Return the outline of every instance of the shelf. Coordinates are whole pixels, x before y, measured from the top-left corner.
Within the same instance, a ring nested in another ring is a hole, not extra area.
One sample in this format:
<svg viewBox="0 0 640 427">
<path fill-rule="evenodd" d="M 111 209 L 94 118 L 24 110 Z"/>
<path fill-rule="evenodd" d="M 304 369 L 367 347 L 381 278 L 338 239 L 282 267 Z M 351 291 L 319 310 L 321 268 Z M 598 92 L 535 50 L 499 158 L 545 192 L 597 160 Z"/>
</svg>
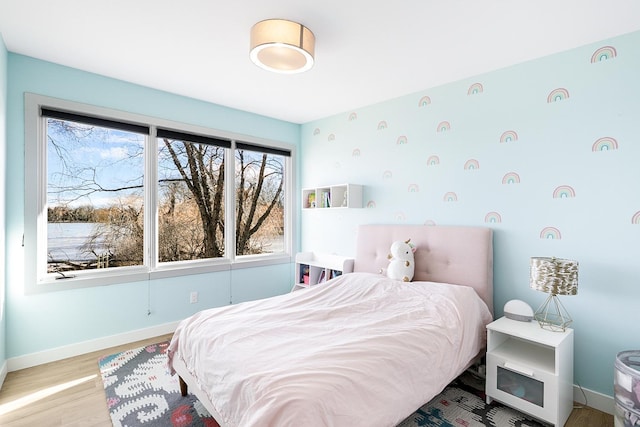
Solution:
<svg viewBox="0 0 640 427">
<path fill-rule="evenodd" d="M 555 350 L 550 347 L 512 337 L 510 337 L 499 346 L 491 351 L 491 354 L 501 357 L 506 360 L 515 360 L 519 363 L 527 366 L 533 369 L 546 372 L 552 375 L 556 375 L 555 362 Z"/>
<path fill-rule="evenodd" d="M 306 188 L 302 190 L 302 209 L 323 209 L 356 208 L 362 208 L 362 186 L 354 184 L 342 184 L 312 188 Z"/>
<path fill-rule="evenodd" d="M 354 259 L 349 257 L 342 256 L 334 254 L 326 254 L 311 252 L 301 252 L 296 255 L 295 262 L 295 282 L 291 291 L 307 288 L 323 283 L 344 273 L 349 273 L 353 271 Z"/>
</svg>

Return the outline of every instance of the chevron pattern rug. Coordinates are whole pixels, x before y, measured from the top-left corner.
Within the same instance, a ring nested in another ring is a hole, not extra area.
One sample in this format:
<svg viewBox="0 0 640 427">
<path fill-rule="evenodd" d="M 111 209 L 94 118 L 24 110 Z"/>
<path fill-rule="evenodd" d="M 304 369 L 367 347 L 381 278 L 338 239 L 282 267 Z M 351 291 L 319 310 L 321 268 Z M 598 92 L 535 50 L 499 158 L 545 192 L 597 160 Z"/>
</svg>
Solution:
<svg viewBox="0 0 640 427">
<path fill-rule="evenodd" d="M 145 426 L 162 427 L 218 427 L 217 423 L 194 395 L 181 397 L 177 376 L 172 376 L 168 373 L 166 352 L 169 342 L 163 342 L 147 346 L 136 348 L 104 357 L 99 360 L 99 366 L 105 390 L 107 404 L 114 427 L 141 427 Z M 402 422 L 398 427 L 436 426 L 441 427 L 548 427 L 544 424 L 512 409 L 495 402 L 487 406 L 484 397 L 484 381 L 468 373 L 464 373 L 437 396 Z M 321 427 L 319 426 L 300 426 L 304 427 Z"/>
</svg>

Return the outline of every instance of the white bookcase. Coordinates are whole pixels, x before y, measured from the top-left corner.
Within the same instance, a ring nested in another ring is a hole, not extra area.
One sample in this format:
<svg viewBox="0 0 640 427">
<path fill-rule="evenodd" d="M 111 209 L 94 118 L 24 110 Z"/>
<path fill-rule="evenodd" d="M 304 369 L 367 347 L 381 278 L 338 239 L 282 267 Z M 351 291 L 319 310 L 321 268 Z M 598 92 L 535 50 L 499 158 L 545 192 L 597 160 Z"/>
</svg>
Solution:
<svg viewBox="0 0 640 427">
<path fill-rule="evenodd" d="M 324 282 L 345 273 L 353 272 L 354 262 L 353 258 L 332 254 L 327 254 L 312 252 L 299 252 L 295 258 L 295 283 L 293 284 L 292 291 L 307 288 Z"/>
<path fill-rule="evenodd" d="M 324 209 L 347 208 L 362 208 L 363 204 L 363 192 L 362 185 L 350 184 L 335 185 L 312 188 L 304 188 L 302 191 L 302 209 Z"/>
<path fill-rule="evenodd" d="M 542 329 L 537 321 L 521 322 L 503 317 L 487 325 L 487 356 L 486 399 L 489 404 L 493 399 L 557 426 L 563 426 L 568 418 L 573 408 L 573 330 L 568 328 L 563 332 L 555 332 Z"/>
</svg>

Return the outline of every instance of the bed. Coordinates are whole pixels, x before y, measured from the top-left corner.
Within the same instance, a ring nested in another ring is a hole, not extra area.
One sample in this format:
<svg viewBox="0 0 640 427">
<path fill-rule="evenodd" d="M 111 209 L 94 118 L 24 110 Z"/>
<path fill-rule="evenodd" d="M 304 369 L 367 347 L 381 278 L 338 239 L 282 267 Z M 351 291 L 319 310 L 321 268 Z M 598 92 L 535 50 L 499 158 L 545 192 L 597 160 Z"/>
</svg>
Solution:
<svg viewBox="0 0 640 427">
<path fill-rule="evenodd" d="M 170 371 L 179 375 L 183 395 L 190 389 L 222 427 L 289 426 L 395 426 L 438 393 L 483 353 L 486 342 L 486 326 L 492 319 L 493 250 L 491 229 L 482 227 L 407 225 L 363 225 L 358 228 L 354 271 L 312 288 L 270 298 L 202 311 L 180 322 L 168 350 Z M 416 247 L 414 280 L 408 283 L 389 279 L 379 272 L 388 265 L 387 255 L 392 241 L 409 239 Z"/>
</svg>

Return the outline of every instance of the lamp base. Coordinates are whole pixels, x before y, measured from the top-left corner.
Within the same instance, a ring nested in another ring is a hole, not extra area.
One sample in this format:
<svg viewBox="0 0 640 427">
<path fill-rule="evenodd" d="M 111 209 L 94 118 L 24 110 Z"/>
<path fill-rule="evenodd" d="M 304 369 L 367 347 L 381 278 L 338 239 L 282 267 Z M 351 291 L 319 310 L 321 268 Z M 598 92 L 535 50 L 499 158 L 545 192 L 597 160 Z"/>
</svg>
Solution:
<svg viewBox="0 0 640 427">
<path fill-rule="evenodd" d="M 534 317 L 538 322 L 541 328 L 557 332 L 564 332 L 568 326 L 572 323 L 572 319 L 569 315 L 566 309 L 565 309 L 557 295 L 551 294 L 541 306 L 537 310 L 534 315 Z"/>
</svg>

